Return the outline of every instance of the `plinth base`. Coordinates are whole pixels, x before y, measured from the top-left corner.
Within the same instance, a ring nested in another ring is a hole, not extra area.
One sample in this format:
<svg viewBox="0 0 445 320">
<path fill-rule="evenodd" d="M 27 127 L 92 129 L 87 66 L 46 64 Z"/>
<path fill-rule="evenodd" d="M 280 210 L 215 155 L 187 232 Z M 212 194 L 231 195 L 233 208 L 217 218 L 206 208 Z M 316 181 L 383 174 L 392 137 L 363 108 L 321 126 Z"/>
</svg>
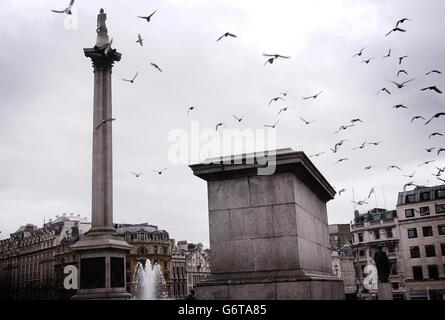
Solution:
<svg viewBox="0 0 445 320">
<path fill-rule="evenodd" d="M 277 279 L 252 280 L 252 279 L 232 281 L 213 281 L 210 279 L 200 283 L 196 288 L 196 298 L 202 300 L 345 300 L 343 281 L 333 277 L 322 278 L 299 277 L 300 278 Z"/>
<path fill-rule="evenodd" d="M 391 283 L 383 283 L 379 282 L 378 285 L 378 293 L 377 291 L 378 300 L 393 300 L 392 287 Z"/>
</svg>

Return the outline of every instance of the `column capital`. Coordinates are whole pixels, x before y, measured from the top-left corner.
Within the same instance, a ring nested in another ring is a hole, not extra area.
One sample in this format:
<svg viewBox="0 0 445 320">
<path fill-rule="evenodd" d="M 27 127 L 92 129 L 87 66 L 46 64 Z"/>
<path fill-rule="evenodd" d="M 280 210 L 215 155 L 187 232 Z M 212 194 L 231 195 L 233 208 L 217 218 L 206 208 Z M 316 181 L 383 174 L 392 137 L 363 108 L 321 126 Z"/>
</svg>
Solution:
<svg viewBox="0 0 445 320">
<path fill-rule="evenodd" d="M 85 56 L 91 58 L 94 67 L 96 68 L 103 69 L 111 71 L 112 68 L 115 61 L 120 61 L 121 59 L 121 53 L 118 52 L 114 49 L 109 51 L 106 55 L 103 50 L 96 47 L 92 48 L 83 48 Z"/>
</svg>

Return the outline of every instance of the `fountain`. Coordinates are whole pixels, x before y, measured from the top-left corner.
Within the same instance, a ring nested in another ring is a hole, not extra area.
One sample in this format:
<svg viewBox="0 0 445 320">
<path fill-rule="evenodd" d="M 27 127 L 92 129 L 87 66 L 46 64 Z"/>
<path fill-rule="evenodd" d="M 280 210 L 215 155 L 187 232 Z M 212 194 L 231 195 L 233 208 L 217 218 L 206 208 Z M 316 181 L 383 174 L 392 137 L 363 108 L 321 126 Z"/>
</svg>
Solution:
<svg viewBox="0 0 445 320">
<path fill-rule="evenodd" d="M 135 292 L 135 299 L 142 300 L 151 300 L 166 299 L 168 295 L 166 288 L 166 283 L 160 267 L 156 262 L 153 266 L 149 259 L 146 259 L 145 264 L 138 262 L 133 276 L 133 283 L 136 283 Z"/>
</svg>

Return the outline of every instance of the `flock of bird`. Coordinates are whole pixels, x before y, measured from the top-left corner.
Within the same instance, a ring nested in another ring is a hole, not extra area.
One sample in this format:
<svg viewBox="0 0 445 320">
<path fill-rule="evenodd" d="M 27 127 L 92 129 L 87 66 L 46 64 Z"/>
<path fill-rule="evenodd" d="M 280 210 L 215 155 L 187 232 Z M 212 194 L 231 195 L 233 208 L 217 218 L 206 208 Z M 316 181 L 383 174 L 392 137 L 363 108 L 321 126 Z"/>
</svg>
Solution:
<svg viewBox="0 0 445 320">
<path fill-rule="evenodd" d="M 290 56 L 274 53 L 262 53 L 266 60 L 262 66 L 271 65 L 276 61 L 283 59 L 291 59 Z M 357 125 L 361 125 L 366 122 L 359 118 L 352 118 L 349 123 L 340 125 L 333 134 L 336 135 Z M 333 147 L 328 150 L 309 155 L 309 157 L 318 157 L 330 151 L 334 154 L 337 154 L 349 140 L 341 139 Z M 394 33 L 402 33 L 407 32 L 406 28 L 400 28 L 407 22 L 412 22 L 407 18 L 402 18 L 396 22 L 395 27 L 390 30 L 385 36 L 389 36 Z M 445 116 L 445 112 L 440 112 L 433 115 L 427 119 L 421 115 L 414 115 L 411 120 L 411 123 L 417 120 L 423 120 L 425 125 L 429 124 L 434 120 L 439 118 Z M 402 81 L 384 80 L 393 85 L 395 90 L 400 90 L 409 85 L 416 78 L 412 78 L 408 80 Z M 268 107 L 279 102 L 285 102 L 289 89 L 270 99 L 267 104 Z M 351 150 L 361 150 L 370 145 L 379 146 L 384 141 L 364 141 Z M 429 85 L 420 89 L 421 92 L 429 91 L 435 94 L 442 94 L 442 92 L 436 85 Z M 367 201 L 375 191 L 373 186 L 366 198 L 358 201 L 353 200 L 353 203 L 357 206 L 368 204 Z M 440 176 L 445 172 L 445 168 L 436 167 L 437 171 L 433 174 L 440 182 L 445 183 L 445 179 Z M 237 38 L 236 34 L 230 32 L 226 32 L 215 39 L 218 42 L 227 38 Z M 63 10 L 51 10 L 56 13 L 72 14 L 71 10 L 75 0 L 71 0 L 69 6 Z M 428 154 L 436 151 L 438 157 L 445 149 L 443 147 L 430 147 L 425 149 Z M 302 97 L 303 100 L 316 99 L 325 91 L 320 89 L 317 93 Z M 146 16 L 136 16 L 149 23 L 157 11 L 156 10 Z M 122 78 L 123 81 L 133 84 L 140 72 L 136 72 L 132 78 Z M 367 48 L 363 47 L 357 53 L 353 54 L 352 58 L 360 57 L 364 56 Z M 383 87 L 376 94 L 384 93 L 391 95 L 392 87 Z M 378 58 L 374 57 L 362 58 L 361 62 L 367 65 Z M 394 170 L 403 171 L 398 165 L 390 164 L 386 169 L 387 171 Z M 307 120 L 300 116 L 299 118 L 307 127 L 316 121 L 312 119 Z M 272 124 L 264 124 L 264 127 L 274 129 L 276 128 L 280 120 L 278 119 Z M 434 69 L 425 73 L 425 77 L 433 74 L 442 75 L 441 71 Z M 188 106 L 186 112 L 188 117 L 191 112 L 198 110 L 198 106 Z M 136 45 L 143 46 L 143 39 L 141 34 L 137 34 Z M 233 114 L 233 118 L 239 123 L 245 120 L 244 114 L 241 116 Z M 226 123 L 220 122 L 215 125 L 215 130 L 227 128 Z M 408 55 L 403 55 L 397 58 L 399 67 L 408 57 Z M 406 69 L 400 69 L 397 73 L 397 77 L 409 75 Z M 277 116 L 285 112 L 293 107 L 282 107 L 277 111 Z M 349 160 L 349 157 L 341 157 L 333 164 L 336 165 Z M 405 104 L 397 104 L 392 107 L 396 110 L 408 108 Z M 444 134 L 440 132 L 433 132 L 427 137 L 430 139 L 436 136 L 443 136 Z M 411 180 L 404 185 L 404 191 L 409 186 L 419 186 Z M 429 160 L 423 162 L 418 165 L 419 167 L 429 165 L 436 160 Z M 150 65 L 160 72 L 164 71 L 155 63 L 151 61 Z M 116 120 L 114 119 L 105 119 L 95 128 L 97 129 L 106 122 Z M 414 177 L 416 172 L 409 174 L 404 174 L 403 176 L 410 179 Z M 387 53 L 382 59 L 390 58 L 392 53 L 390 48 Z M 161 175 L 167 168 L 160 170 L 151 170 L 155 173 Z M 142 172 L 130 172 L 138 179 L 142 174 Z M 349 188 L 341 188 L 338 192 L 339 197 Z M 372 170 L 375 166 L 369 165 L 364 168 L 365 171 Z M 111 41 L 107 48 L 111 49 Z"/>
</svg>

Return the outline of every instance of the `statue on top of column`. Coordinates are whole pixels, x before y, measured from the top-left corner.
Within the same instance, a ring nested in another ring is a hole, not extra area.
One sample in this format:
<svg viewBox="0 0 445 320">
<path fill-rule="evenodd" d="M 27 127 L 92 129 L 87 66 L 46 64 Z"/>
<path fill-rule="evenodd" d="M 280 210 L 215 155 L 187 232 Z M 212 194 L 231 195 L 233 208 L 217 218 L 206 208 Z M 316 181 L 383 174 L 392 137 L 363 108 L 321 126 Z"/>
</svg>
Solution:
<svg viewBox="0 0 445 320">
<path fill-rule="evenodd" d="M 106 25 L 107 16 L 103 8 L 101 8 L 97 20 L 97 38 L 96 47 L 100 48 L 105 46 L 109 43 L 108 32 Z"/>
</svg>

